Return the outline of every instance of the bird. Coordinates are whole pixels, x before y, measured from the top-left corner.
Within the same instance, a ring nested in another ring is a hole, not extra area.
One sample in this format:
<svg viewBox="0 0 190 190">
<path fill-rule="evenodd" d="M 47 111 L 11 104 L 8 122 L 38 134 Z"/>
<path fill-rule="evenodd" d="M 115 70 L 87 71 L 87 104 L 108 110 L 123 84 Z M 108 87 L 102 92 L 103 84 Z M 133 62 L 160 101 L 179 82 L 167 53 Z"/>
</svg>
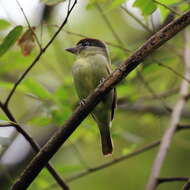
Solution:
<svg viewBox="0 0 190 190">
<path fill-rule="evenodd" d="M 91 38 L 84 38 L 79 41 L 76 46 L 71 48 L 68 48 L 65 50 L 75 55 L 76 55 L 76 60 L 72 68 L 72 73 L 76 90 L 80 100 L 85 104 L 85 99 L 89 94 L 93 92 L 96 87 L 111 73 L 111 63 L 108 49 L 106 45 L 103 41 L 97 39 Z M 116 107 L 116 90 L 114 87 L 93 110 L 91 114 L 93 118 L 97 124 L 99 129 L 101 138 L 102 150 L 103 155 L 108 155 L 112 154 L 113 146 L 110 132 L 111 122 L 114 117 L 114 111 Z"/>
</svg>

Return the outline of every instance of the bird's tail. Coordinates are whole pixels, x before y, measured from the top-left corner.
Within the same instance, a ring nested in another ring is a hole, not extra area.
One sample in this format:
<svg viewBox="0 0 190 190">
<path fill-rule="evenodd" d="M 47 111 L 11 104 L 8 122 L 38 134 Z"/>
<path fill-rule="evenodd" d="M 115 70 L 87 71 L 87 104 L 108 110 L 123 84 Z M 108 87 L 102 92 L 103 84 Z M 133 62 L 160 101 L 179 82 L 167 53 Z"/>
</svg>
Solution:
<svg viewBox="0 0 190 190">
<path fill-rule="evenodd" d="M 103 126 L 99 127 L 100 129 L 101 140 L 102 146 L 102 151 L 105 156 L 111 154 L 112 154 L 113 149 L 111 137 L 110 132 L 110 127 L 108 126 Z"/>
</svg>

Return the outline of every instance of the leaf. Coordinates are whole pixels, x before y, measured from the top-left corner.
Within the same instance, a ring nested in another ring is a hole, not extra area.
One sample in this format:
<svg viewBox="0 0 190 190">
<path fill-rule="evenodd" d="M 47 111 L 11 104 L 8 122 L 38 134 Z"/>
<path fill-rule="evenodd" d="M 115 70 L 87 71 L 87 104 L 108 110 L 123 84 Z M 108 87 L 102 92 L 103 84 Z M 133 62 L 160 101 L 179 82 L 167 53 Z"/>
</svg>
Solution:
<svg viewBox="0 0 190 190">
<path fill-rule="evenodd" d="M 126 2 L 126 0 L 114 0 L 116 1 L 111 1 L 113 2 L 109 5 L 108 9 L 111 10 L 117 7 Z"/>
<path fill-rule="evenodd" d="M 132 152 L 136 149 L 137 145 L 136 144 L 132 144 L 131 146 L 123 149 L 122 152 L 123 155 L 126 155 Z"/>
<path fill-rule="evenodd" d="M 10 26 L 12 25 L 7 21 L 3 19 L 0 19 L 0 30 L 6 29 Z"/>
<path fill-rule="evenodd" d="M 52 6 L 65 1 L 66 0 L 41 0 L 41 2 L 45 3 L 47 5 Z"/>
<path fill-rule="evenodd" d="M 12 45 L 13 46 L 21 34 L 22 32 L 23 27 L 21 26 L 16 26 L 15 28 L 10 31 L 4 39 L 2 43 L 0 45 L 0 56 L 4 55 L 9 49 Z"/>
<path fill-rule="evenodd" d="M 51 117 L 43 116 L 38 116 L 28 122 L 28 124 L 40 127 L 46 126 L 50 125 L 52 121 Z"/>
<path fill-rule="evenodd" d="M 133 5 L 134 7 L 138 7 L 142 12 L 143 15 L 147 16 L 151 14 L 155 11 L 157 7 L 155 3 L 154 4 L 153 0 L 145 0 L 147 1 L 143 0 L 136 0 Z"/>
<path fill-rule="evenodd" d="M 105 3 L 109 1 L 107 0 L 89 0 L 89 3 L 87 4 L 86 9 L 88 9 L 88 10 L 93 8 L 94 6 L 94 5 L 102 3 Z"/>
<path fill-rule="evenodd" d="M 31 93 L 42 99 L 49 99 L 51 98 L 51 94 L 49 93 L 47 89 L 46 89 L 39 83 L 33 79 L 29 79 L 25 81 L 24 80 L 23 86 Z"/>
<path fill-rule="evenodd" d="M 30 28 L 24 32 L 24 33 L 21 37 L 18 42 L 18 44 L 20 47 L 22 51 L 22 53 L 25 57 L 26 56 L 30 55 L 31 52 L 35 46 L 35 42 L 34 33 L 33 33 L 35 29 L 35 27 L 32 27 L 32 31 Z"/>
</svg>

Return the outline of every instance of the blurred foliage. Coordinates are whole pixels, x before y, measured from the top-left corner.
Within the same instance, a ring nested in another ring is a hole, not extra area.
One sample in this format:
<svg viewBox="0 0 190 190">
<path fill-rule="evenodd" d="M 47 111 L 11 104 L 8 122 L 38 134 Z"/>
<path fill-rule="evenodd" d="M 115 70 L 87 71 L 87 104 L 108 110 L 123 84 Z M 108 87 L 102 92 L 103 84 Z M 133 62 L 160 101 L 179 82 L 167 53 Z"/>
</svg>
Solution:
<svg viewBox="0 0 190 190">
<path fill-rule="evenodd" d="M 0 45 L 0 56 L 1 56 L 7 52 L 11 46 L 15 45 L 14 44 L 18 39 L 22 32 L 22 28 L 23 30 L 22 26 L 16 26 L 15 28 L 11 30 L 3 40 L 3 41 Z"/>
<path fill-rule="evenodd" d="M 113 70 L 132 54 L 118 47 L 121 46 L 130 50 L 135 50 L 146 40 L 151 36 L 150 32 L 144 29 L 120 8 L 121 4 L 128 7 L 131 12 L 152 30 L 157 30 L 168 15 L 169 10 L 151 0 L 136 0 L 129 6 L 130 0 L 91 0 L 87 1 L 78 1 L 78 7 L 72 13 L 67 25 L 44 54 L 39 61 L 19 86 L 10 102 L 10 108 L 22 126 L 30 126 L 30 130 L 42 139 L 48 130 L 48 126 L 59 127 L 70 117 L 79 102 L 72 80 L 71 70 L 75 57 L 67 53 L 64 49 L 72 46 L 81 39 L 81 35 L 107 41 L 114 45 L 109 45 L 110 54 L 113 66 Z M 172 108 L 178 97 L 178 91 L 162 98 L 156 98 L 145 85 L 146 81 L 154 93 L 159 95 L 179 88 L 183 73 L 183 62 L 182 58 L 184 41 L 182 32 L 153 54 L 147 59 L 123 81 L 117 87 L 118 100 L 125 101 L 118 106 L 111 130 L 114 144 L 114 155 L 108 158 L 102 158 L 100 144 L 99 133 L 95 123 L 90 116 L 84 121 L 60 151 L 52 159 L 53 164 L 63 178 L 68 177 L 89 167 L 93 167 L 111 160 L 119 156 L 127 154 L 142 146 L 160 138 L 163 134 L 170 118 L 168 113 L 164 110 L 160 115 L 152 111 L 142 112 L 138 111 L 138 105 L 152 106 L 156 108 L 163 108 L 162 100 Z M 69 184 L 72 190 L 88 189 L 93 190 L 103 190 L 107 189 L 114 190 L 130 190 L 143 189 L 147 182 L 152 164 L 156 151 L 152 150 L 113 166 L 77 180 Z M 0 84 L 1 100 L 5 100 L 14 83 L 32 62 L 39 52 L 37 47 L 27 56 L 23 56 L 19 47 L 16 43 L 22 32 L 22 26 L 15 26 L 4 19 L 0 19 L 0 55 L 4 55 L 0 59 Z M 176 135 L 162 171 L 161 176 L 189 176 L 189 132 L 185 131 Z M 63 9 L 67 9 L 67 1 L 52 8 L 51 18 L 41 26 L 37 26 L 35 31 L 43 47 L 51 38 L 61 21 Z M 55 182 L 50 174 L 44 169 L 29 189 L 44 189 Z M 186 11 L 189 7 L 188 1 L 172 0 L 160 0 L 158 1 L 181 12 Z M 98 2 L 123 44 L 119 44 L 97 8 L 95 8 Z M 163 184 L 158 187 L 159 190 L 171 190 L 178 189 L 183 185 L 179 182 L 168 184 Z M 52 1 L 43 0 L 48 5 L 56 4 L 63 1 L 57 0 Z M 159 16 L 151 23 L 152 15 L 157 12 Z M 0 115 L 0 120 L 7 120 L 5 116 L 1 110 Z M 159 64 L 160 62 L 176 71 L 178 75 L 171 70 Z M 181 122 L 189 122 L 189 118 L 184 117 Z M 185 109 L 190 112 L 188 103 Z M 140 72 L 145 82 L 139 76 Z M 53 189 L 60 189 L 56 185 Z"/>
<path fill-rule="evenodd" d="M 41 0 L 41 2 L 47 5 L 51 5 L 50 6 L 58 4 L 65 1 L 66 0 Z"/>
<path fill-rule="evenodd" d="M 145 15 L 149 15 L 153 13 L 155 11 L 157 7 L 153 0 L 146 0 L 148 1 L 140 0 L 136 0 L 133 6 L 136 7 L 140 8 L 144 16 Z"/>
</svg>

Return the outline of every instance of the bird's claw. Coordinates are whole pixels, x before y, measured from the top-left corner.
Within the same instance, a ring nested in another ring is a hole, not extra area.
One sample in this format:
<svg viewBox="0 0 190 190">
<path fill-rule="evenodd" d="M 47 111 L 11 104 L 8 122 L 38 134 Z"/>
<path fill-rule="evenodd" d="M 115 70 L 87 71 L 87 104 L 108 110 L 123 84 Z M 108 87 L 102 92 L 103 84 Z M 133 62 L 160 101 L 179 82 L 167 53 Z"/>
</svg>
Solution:
<svg viewBox="0 0 190 190">
<path fill-rule="evenodd" d="M 79 103 L 80 106 L 84 106 L 85 104 L 85 99 L 81 99 Z"/>
<path fill-rule="evenodd" d="M 105 78 L 102 78 L 100 81 L 100 86 L 105 80 Z"/>
</svg>

